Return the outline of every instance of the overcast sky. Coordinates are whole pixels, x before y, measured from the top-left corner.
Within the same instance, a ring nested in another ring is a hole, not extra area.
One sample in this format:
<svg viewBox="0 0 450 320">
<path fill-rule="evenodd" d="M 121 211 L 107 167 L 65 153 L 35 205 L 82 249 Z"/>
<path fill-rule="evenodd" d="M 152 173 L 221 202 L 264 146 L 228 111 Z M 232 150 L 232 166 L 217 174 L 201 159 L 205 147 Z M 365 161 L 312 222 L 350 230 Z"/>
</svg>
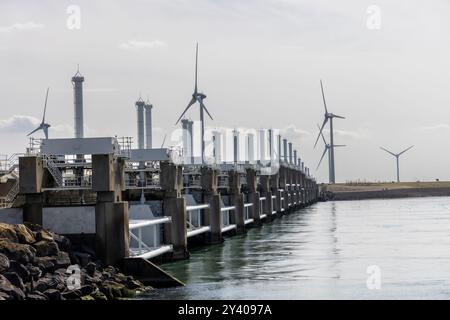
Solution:
<svg viewBox="0 0 450 320">
<path fill-rule="evenodd" d="M 85 131 L 87 136 L 136 136 L 136 117 L 134 104 L 140 93 L 154 104 L 155 144 L 160 144 L 165 133 L 175 129 L 174 123 L 190 99 L 193 88 L 193 60 L 196 41 L 200 43 L 199 86 L 207 95 L 205 102 L 214 119 L 207 126 L 285 129 L 308 166 L 315 169 L 323 150 L 322 144 L 313 149 L 318 124 L 324 120 L 319 80 L 323 78 L 329 111 L 348 118 L 335 121 L 336 143 L 348 145 L 336 150 L 336 177 L 338 181 L 355 180 L 395 180 L 395 159 L 378 148 L 383 146 L 395 152 L 416 145 L 401 160 L 401 180 L 450 179 L 450 150 L 447 146 L 450 136 L 450 40 L 450 3 L 446 0 L 421 1 L 307 0 L 176 0 L 16 1 L 1 0 L 0 5 L 0 153 L 22 152 L 28 140 L 25 135 L 41 121 L 45 89 L 51 86 L 47 116 L 51 137 L 73 137 L 73 99 L 70 79 L 80 63 L 80 71 L 85 77 Z M 78 5 L 81 11 L 81 29 L 67 28 L 69 5 Z M 373 17 L 372 4 L 381 10 L 379 29 L 368 28 Z M 319 181 L 327 181 L 327 166 L 325 161 L 315 174 Z M 189 117 L 196 120 L 198 109 L 194 108 Z"/>
</svg>

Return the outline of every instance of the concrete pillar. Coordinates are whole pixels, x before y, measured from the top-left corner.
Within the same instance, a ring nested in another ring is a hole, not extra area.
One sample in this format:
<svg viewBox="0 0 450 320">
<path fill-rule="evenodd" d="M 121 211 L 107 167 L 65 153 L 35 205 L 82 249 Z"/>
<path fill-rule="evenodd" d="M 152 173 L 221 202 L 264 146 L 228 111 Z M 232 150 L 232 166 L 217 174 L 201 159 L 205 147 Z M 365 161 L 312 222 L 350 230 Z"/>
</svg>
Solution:
<svg viewBox="0 0 450 320">
<path fill-rule="evenodd" d="M 95 210 L 96 230 L 96 253 L 100 260 L 106 264 L 116 265 L 129 255 L 129 231 L 128 208 L 128 203 L 122 201 L 121 195 L 124 188 L 124 162 L 120 159 L 115 159 L 112 154 L 106 154 L 102 155 L 92 155 L 92 188 L 97 194 L 97 202 Z"/>
<path fill-rule="evenodd" d="M 185 259 L 189 257 L 189 254 L 187 248 L 187 228 L 186 223 L 187 219 L 186 208 L 186 200 L 182 197 L 173 197 L 169 196 L 164 198 L 163 203 L 163 210 L 165 216 L 170 216 L 173 221 L 169 224 L 165 224 L 164 236 L 166 244 L 172 244 L 173 248 L 172 259 L 175 260 Z"/>
<path fill-rule="evenodd" d="M 245 232 L 245 219 L 244 196 L 241 192 L 240 177 L 240 173 L 233 171 L 229 171 L 229 183 L 230 193 L 232 205 L 235 205 L 234 215 L 231 216 L 231 222 L 237 226 L 236 230 L 239 235 Z"/>
<path fill-rule="evenodd" d="M 272 191 L 270 185 L 270 180 L 271 176 L 267 175 L 261 175 L 260 177 L 261 197 L 265 197 L 267 201 L 264 201 L 263 213 L 267 215 L 267 217 L 271 217 L 274 210 L 272 203 Z"/>
<path fill-rule="evenodd" d="M 221 221 L 220 198 L 220 194 L 218 194 L 217 186 L 218 184 L 218 172 L 210 167 L 201 167 L 201 184 L 203 192 L 203 199 L 204 203 L 209 203 L 210 207 L 209 209 L 205 211 L 204 221 L 205 225 L 210 225 L 211 231 L 207 240 L 211 244 L 219 243 L 223 242 L 223 239 L 221 229 Z"/>
<path fill-rule="evenodd" d="M 281 196 L 279 191 L 280 187 L 279 185 L 280 177 L 280 172 L 279 170 L 278 173 L 271 176 L 270 177 L 270 186 L 272 194 L 273 195 L 275 195 L 275 199 L 273 211 L 276 211 L 277 213 L 281 213 L 282 206 L 281 205 Z M 282 167 L 280 167 L 280 171 L 281 170 Z"/>
<path fill-rule="evenodd" d="M 284 162 L 287 163 L 288 161 L 288 154 L 287 143 L 287 139 L 283 139 L 283 152 Z"/>
<path fill-rule="evenodd" d="M 84 138 L 84 130 L 83 107 L 83 87 L 84 77 L 78 72 L 72 79 L 73 88 L 74 96 L 74 120 L 75 138 Z"/>
<path fill-rule="evenodd" d="M 43 223 L 43 200 L 42 191 L 43 173 L 44 171 L 42 157 L 34 156 L 19 157 L 19 193 L 25 196 L 25 203 L 23 207 L 23 222 L 27 222 L 42 225 Z"/>
<path fill-rule="evenodd" d="M 290 141 L 288 145 L 289 147 L 289 164 L 293 164 L 293 153 L 292 144 Z"/>
<path fill-rule="evenodd" d="M 257 225 L 261 224 L 260 217 L 260 194 L 257 189 L 257 177 L 255 169 L 249 167 L 246 171 L 246 175 L 248 194 L 249 202 L 253 204 L 250 211 L 251 212 L 251 216 L 254 220 L 254 224 Z"/>
<path fill-rule="evenodd" d="M 151 105 L 152 104 L 146 103 L 144 107 L 145 109 L 145 124 L 146 144 L 146 149 L 151 149 L 153 148 L 152 141 L 152 110 L 153 106 Z"/>
<path fill-rule="evenodd" d="M 138 149 L 144 149 L 145 147 L 145 136 L 144 115 L 144 110 L 145 102 L 141 100 L 140 100 L 135 103 L 137 110 L 137 125 L 138 145 Z"/>
<path fill-rule="evenodd" d="M 169 224 L 165 224 L 164 234 L 165 242 L 173 245 L 172 259 L 176 260 L 188 258 L 189 254 L 187 248 L 187 226 L 186 201 L 181 195 L 182 186 L 183 182 L 182 177 L 182 167 L 168 162 L 160 162 L 160 182 L 161 188 L 164 190 L 163 205 L 164 216 L 170 216 L 173 221 Z"/>
</svg>

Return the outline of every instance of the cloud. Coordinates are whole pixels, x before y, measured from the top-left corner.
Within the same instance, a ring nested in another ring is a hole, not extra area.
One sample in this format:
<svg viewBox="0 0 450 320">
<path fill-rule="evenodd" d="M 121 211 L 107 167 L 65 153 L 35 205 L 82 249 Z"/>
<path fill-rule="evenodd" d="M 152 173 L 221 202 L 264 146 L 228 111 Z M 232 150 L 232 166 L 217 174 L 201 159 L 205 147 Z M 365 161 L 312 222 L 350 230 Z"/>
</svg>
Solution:
<svg viewBox="0 0 450 320">
<path fill-rule="evenodd" d="M 15 23 L 9 26 L 5 26 L 1 27 L 0 25 L 0 33 L 6 33 L 17 30 L 18 31 L 26 31 L 44 28 L 44 25 L 42 24 L 37 23 L 33 22 L 28 22 L 24 23 Z"/>
<path fill-rule="evenodd" d="M 7 119 L 0 119 L 0 133 L 15 134 L 27 134 L 38 127 L 42 120 L 35 117 L 22 115 L 14 115 Z M 56 136 L 61 137 L 68 137 L 72 136 L 73 132 L 73 126 L 66 124 L 60 124 L 56 125 L 51 125 L 50 132 Z M 86 127 L 84 128 L 88 133 L 93 131 Z"/>
<path fill-rule="evenodd" d="M 297 128 L 295 125 L 291 124 L 281 130 L 281 134 L 285 136 L 289 139 L 290 138 L 306 138 L 312 135 L 311 134 L 309 131 Z"/>
<path fill-rule="evenodd" d="M 124 50 L 135 51 L 145 49 L 153 49 L 158 48 L 167 47 L 167 43 L 164 43 L 166 42 L 160 40 L 146 41 L 130 40 L 130 41 L 123 43 L 122 43 L 118 46 L 119 48 Z"/>
<path fill-rule="evenodd" d="M 419 127 L 419 130 L 422 131 L 430 131 L 445 130 L 450 129 L 450 125 L 446 124 L 435 124 L 437 125 L 429 126 L 425 126 Z"/>
<path fill-rule="evenodd" d="M 41 121 L 35 117 L 20 115 L 14 115 L 7 119 L 0 119 L 0 132 L 7 133 L 28 133 L 37 127 Z"/>
</svg>

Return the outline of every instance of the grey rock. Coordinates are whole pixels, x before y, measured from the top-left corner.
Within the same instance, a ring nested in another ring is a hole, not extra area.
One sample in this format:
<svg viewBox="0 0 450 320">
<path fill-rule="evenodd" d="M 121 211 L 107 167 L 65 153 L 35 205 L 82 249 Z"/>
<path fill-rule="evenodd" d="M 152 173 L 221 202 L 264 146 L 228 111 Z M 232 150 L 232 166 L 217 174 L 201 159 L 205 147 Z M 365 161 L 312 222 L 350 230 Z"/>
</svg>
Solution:
<svg viewBox="0 0 450 320">
<path fill-rule="evenodd" d="M 5 255 L 0 253 L 0 273 L 2 273 L 9 269 L 10 267 L 10 262 L 9 258 Z"/>
<path fill-rule="evenodd" d="M 37 256 L 41 257 L 50 256 L 54 256 L 58 254 L 59 250 L 58 245 L 53 241 L 48 241 L 42 240 L 37 242 L 32 246 L 36 249 L 37 255 Z"/>
<path fill-rule="evenodd" d="M 15 243 L 5 239 L 0 239 L 0 252 L 7 256 L 11 260 L 15 260 L 21 263 L 28 263 L 33 261 L 36 254 L 36 251 L 31 245 Z"/>
<path fill-rule="evenodd" d="M 23 291 L 25 291 L 25 287 L 23 281 L 19 275 L 15 272 L 7 272 L 3 274 L 9 281 L 10 283 Z"/>
<path fill-rule="evenodd" d="M 89 263 L 85 266 L 86 273 L 90 276 L 93 277 L 96 271 L 97 267 L 95 263 L 91 262 Z"/>
<path fill-rule="evenodd" d="M 62 300 L 62 297 L 61 292 L 55 289 L 49 289 L 45 291 L 44 294 L 45 295 L 47 296 L 49 300 Z"/>
<path fill-rule="evenodd" d="M 70 257 L 69 256 L 66 252 L 60 251 L 57 256 L 56 259 L 55 267 L 59 269 L 60 268 L 66 268 L 71 265 Z"/>
<path fill-rule="evenodd" d="M 32 244 L 36 242 L 36 240 L 34 236 L 32 231 L 27 227 L 23 224 L 18 224 L 14 226 L 14 229 L 15 231 L 19 242 L 25 244 Z"/>
<path fill-rule="evenodd" d="M 0 292 L 2 292 L 8 295 L 8 300 L 24 300 L 25 296 L 24 292 L 20 289 L 11 284 L 9 280 L 5 277 L 2 275 L 0 275 Z"/>
<path fill-rule="evenodd" d="M 12 242 L 18 242 L 18 238 L 16 232 L 14 228 L 14 226 L 8 224 L 2 223 L 0 223 L 0 239 L 3 239 L 1 238 L 8 240 Z"/>
</svg>

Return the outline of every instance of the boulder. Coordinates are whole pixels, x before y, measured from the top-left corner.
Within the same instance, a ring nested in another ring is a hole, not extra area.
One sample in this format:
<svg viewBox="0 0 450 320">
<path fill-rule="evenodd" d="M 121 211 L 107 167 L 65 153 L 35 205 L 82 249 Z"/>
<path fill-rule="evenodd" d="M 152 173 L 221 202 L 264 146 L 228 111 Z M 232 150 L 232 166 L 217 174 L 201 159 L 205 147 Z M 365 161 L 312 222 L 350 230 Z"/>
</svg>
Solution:
<svg viewBox="0 0 450 320">
<path fill-rule="evenodd" d="M 23 224 L 18 224 L 14 226 L 15 231 L 19 242 L 25 244 L 32 244 L 36 242 L 36 240 L 31 230 Z"/>
<path fill-rule="evenodd" d="M 36 250 L 32 246 L 25 244 L 14 243 L 4 239 L 0 240 L 0 252 L 7 256 L 11 260 L 15 260 L 21 263 L 28 263 L 33 261 L 36 254 Z"/>
<path fill-rule="evenodd" d="M 15 272 L 7 272 L 3 274 L 9 281 L 11 284 L 20 289 L 23 291 L 25 291 L 25 286 L 21 277 Z"/>
<path fill-rule="evenodd" d="M 109 300 L 118 299 L 123 297 L 122 292 L 125 287 L 125 286 L 116 282 L 110 280 L 106 280 L 99 289 L 100 289 L 101 292 L 105 294 L 108 299 Z"/>
<path fill-rule="evenodd" d="M 50 242 L 54 241 L 54 238 L 50 232 L 44 229 L 38 230 L 40 231 L 35 232 L 35 236 L 37 241 L 46 241 Z"/>
<path fill-rule="evenodd" d="M 36 301 L 45 301 L 50 299 L 44 294 L 38 291 L 36 291 L 27 295 L 26 298 L 27 300 Z"/>
<path fill-rule="evenodd" d="M 64 251 L 68 251 L 71 249 L 71 245 L 70 241 L 67 237 L 53 233 L 54 232 L 49 232 L 49 233 L 53 239 L 58 245 L 59 249 Z"/>
<path fill-rule="evenodd" d="M 58 260 L 54 257 L 35 257 L 34 264 L 36 266 L 44 272 L 54 272 L 55 268 L 56 260 Z"/>
<path fill-rule="evenodd" d="M 90 295 L 97 289 L 94 286 L 90 285 L 85 285 L 83 286 L 79 289 L 82 295 L 83 296 Z"/>
<path fill-rule="evenodd" d="M 11 284 L 9 280 L 5 277 L 2 275 L 0 275 L 0 292 L 2 292 L 8 295 L 10 301 L 11 300 L 24 300 L 25 296 L 24 292 L 20 289 Z"/>
<path fill-rule="evenodd" d="M 85 267 L 86 272 L 89 276 L 93 277 L 96 271 L 97 267 L 95 263 L 89 262 L 91 263 L 88 263 Z"/>
<path fill-rule="evenodd" d="M 69 255 L 65 252 L 61 251 L 57 254 L 56 258 L 55 267 L 59 269 L 60 268 L 66 268 L 71 265 L 71 261 Z"/>
<path fill-rule="evenodd" d="M 0 224 L 0 239 L 6 239 L 12 242 L 18 242 L 18 238 L 16 232 L 14 228 L 15 227 L 9 224 L 1 223 Z"/>
<path fill-rule="evenodd" d="M 38 280 L 40 276 L 41 278 L 42 272 L 39 268 L 34 266 L 30 264 L 27 264 L 26 267 L 29 273 L 31 278 L 35 281 L 39 281 Z"/>
<path fill-rule="evenodd" d="M 69 290 L 64 292 L 63 291 L 62 296 L 63 298 L 69 300 L 80 300 L 81 298 L 81 292 L 78 290 Z"/>
<path fill-rule="evenodd" d="M 32 246 L 36 249 L 37 255 L 37 256 L 41 257 L 48 256 L 54 256 L 58 254 L 59 250 L 58 245 L 53 241 L 48 241 L 42 240 L 37 242 Z"/>
<path fill-rule="evenodd" d="M 49 289 L 45 291 L 44 294 L 50 300 L 62 300 L 62 296 L 60 292 L 61 291 L 59 291 L 55 289 Z"/>
<path fill-rule="evenodd" d="M 28 282 L 30 278 L 30 273 L 28 269 L 22 264 L 14 260 L 11 260 L 10 262 L 10 266 L 9 271 L 14 272 L 15 272 L 26 282 Z"/>
<path fill-rule="evenodd" d="M 108 299 L 105 294 L 104 295 L 101 291 L 97 290 L 89 296 L 93 297 L 96 300 L 108 300 Z"/>
<path fill-rule="evenodd" d="M 0 273 L 2 273 L 9 269 L 10 267 L 10 262 L 9 258 L 5 255 L 0 253 Z"/>
</svg>

